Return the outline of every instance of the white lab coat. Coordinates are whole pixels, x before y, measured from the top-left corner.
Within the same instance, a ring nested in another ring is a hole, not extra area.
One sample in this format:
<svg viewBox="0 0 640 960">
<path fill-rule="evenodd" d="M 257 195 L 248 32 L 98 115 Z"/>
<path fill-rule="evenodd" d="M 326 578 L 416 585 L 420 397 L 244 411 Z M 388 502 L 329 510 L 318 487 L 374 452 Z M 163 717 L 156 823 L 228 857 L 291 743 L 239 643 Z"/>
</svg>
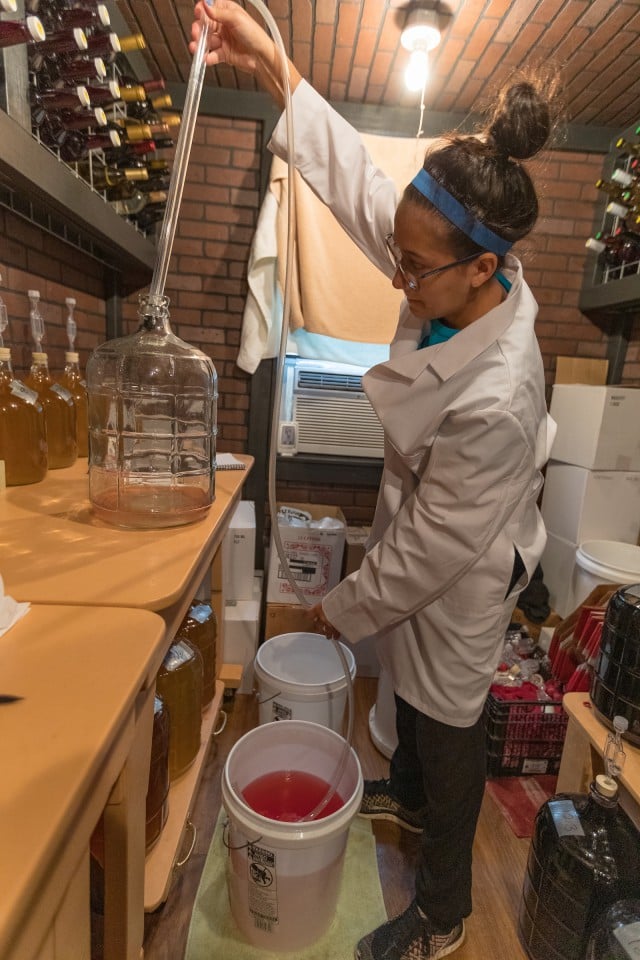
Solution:
<svg viewBox="0 0 640 960">
<path fill-rule="evenodd" d="M 418 350 L 423 323 L 411 315 L 405 300 L 388 362 L 373 367 L 364 378 L 364 388 L 385 430 L 385 463 L 369 548 L 360 568 L 323 598 L 323 612 L 351 643 L 375 633 L 380 661 L 390 672 L 397 695 L 437 721 L 460 727 L 472 725 L 481 713 L 519 591 L 526 585 L 542 554 L 547 536 L 536 503 L 542 484 L 541 470 L 548 456 L 547 425 L 543 367 L 534 329 L 537 306 L 516 258 L 508 254 L 504 272 L 513 285 L 504 302 L 444 343 Z M 354 131 L 303 81 L 293 96 L 296 165 L 315 192 L 327 203 L 352 238 L 380 268 L 391 274 L 383 237 L 392 230 L 397 200 L 393 185 L 372 164 Z M 505 599 L 516 551 L 521 555 L 527 572 Z M 275 132 L 271 148 L 283 155 L 286 143 L 282 121 Z"/>
</svg>

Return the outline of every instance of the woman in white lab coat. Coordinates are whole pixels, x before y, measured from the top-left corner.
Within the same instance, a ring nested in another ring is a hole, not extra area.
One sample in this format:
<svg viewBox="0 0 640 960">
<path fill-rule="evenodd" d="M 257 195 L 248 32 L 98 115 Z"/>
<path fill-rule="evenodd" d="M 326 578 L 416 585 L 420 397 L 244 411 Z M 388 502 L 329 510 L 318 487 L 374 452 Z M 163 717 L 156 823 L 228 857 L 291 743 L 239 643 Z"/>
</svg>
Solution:
<svg viewBox="0 0 640 960">
<path fill-rule="evenodd" d="M 534 186 L 520 162 L 542 149 L 552 128 L 549 103 L 531 82 L 514 83 L 501 97 L 479 137 L 451 137 L 435 144 L 398 204 L 394 184 L 374 167 L 356 131 L 327 105 L 290 65 L 297 168 L 356 243 L 406 296 L 388 362 L 373 367 L 363 385 L 385 431 L 384 472 L 368 551 L 360 569 L 334 588 L 311 613 L 327 634 L 355 641 L 376 634 L 379 659 L 393 677 L 399 745 L 392 759 L 389 780 L 366 782 L 361 814 L 394 821 L 422 836 L 415 900 L 405 912 L 362 939 L 356 949 L 357 960 L 436 960 L 453 952 L 464 940 L 464 919 L 471 911 L 471 850 L 485 783 L 485 743 L 482 710 L 517 597 L 532 575 L 545 545 L 545 531 L 536 506 L 548 444 L 543 368 L 534 330 L 537 306 L 510 247 L 532 229 L 539 211 Z M 273 43 L 235 3 L 220 0 L 208 13 L 217 27 L 207 62 L 229 62 L 252 71 L 281 103 L 280 68 Z M 282 120 L 269 146 L 282 157 L 287 149 Z"/>
</svg>

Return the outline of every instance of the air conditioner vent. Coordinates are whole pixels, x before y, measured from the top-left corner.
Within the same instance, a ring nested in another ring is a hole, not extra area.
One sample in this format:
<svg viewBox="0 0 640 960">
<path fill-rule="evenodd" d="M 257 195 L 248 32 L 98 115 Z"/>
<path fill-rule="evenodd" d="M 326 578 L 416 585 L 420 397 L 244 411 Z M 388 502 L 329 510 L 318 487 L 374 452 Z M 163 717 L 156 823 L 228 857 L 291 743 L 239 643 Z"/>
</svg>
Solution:
<svg viewBox="0 0 640 960">
<path fill-rule="evenodd" d="M 349 392 L 363 392 L 362 383 L 362 377 L 358 375 L 334 372 L 326 370 L 311 370 L 299 369 L 297 379 L 297 388 L 302 389 L 328 389 Z"/>
</svg>

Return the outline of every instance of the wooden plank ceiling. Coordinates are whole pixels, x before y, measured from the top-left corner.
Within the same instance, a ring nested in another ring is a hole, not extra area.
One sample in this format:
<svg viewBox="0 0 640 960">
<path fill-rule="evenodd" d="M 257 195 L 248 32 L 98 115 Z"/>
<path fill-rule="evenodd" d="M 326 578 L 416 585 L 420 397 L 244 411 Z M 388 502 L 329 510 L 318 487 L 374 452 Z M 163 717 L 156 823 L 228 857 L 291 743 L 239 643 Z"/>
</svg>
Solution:
<svg viewBox="0 0 640 960">
<path fill-rule="evenodd" d="M 640 0 L 424 0 L 424 7 L 436 10 L 442 32 L 442 42 L 432 55 L 431 77 L 425 96 L 426 107 L 440 111 L 475 112 L 502 82 L 520 67 L 552 62 L 560 68 L 567 122 L 603 126 L 621 130 L 640 121 Z M 286 47 L 300 70 L 321 93 L 333 101 L 407 107 L 419 104 L 419 94 L 406 92 L 403 77 L 409 54 L 399 44 L 409 0 L 268 0 L 267 5 L 277 23 Z M 187 82 L 191 62 L 187 44 L 193 12 L 193 0 L 116 0 L 129 27 L 144 34 L 148 47 L 145 55 L 151 74 L 175 83 Z M 222 66 L 207 72 L 206 86 L 255 90 L 252 78 Z"/>
</svg>

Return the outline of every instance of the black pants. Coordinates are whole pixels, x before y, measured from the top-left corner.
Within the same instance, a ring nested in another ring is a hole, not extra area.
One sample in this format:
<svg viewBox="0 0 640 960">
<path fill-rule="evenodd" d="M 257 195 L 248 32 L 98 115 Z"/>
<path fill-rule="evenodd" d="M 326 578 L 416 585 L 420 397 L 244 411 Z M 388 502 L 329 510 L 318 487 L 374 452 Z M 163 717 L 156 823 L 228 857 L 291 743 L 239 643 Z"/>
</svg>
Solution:
<svg viewBox="0 0 640 960">
<path fill-rule="evenodd" d="M 437 931 L 447 932 L 471 912 L 471 875 L 473 842 L 485 786 L 486 768 L 485 728 L 482 716 L 473 727 L 459 728 L 436 721 L 421 713 L 396 695 L 396 725 L 399 743 L 391 761 L 390 776 L 392 794 L 409 809 L 425 808 L 425 822 L 416 877 L 416 900 Z"/>
</svg>

